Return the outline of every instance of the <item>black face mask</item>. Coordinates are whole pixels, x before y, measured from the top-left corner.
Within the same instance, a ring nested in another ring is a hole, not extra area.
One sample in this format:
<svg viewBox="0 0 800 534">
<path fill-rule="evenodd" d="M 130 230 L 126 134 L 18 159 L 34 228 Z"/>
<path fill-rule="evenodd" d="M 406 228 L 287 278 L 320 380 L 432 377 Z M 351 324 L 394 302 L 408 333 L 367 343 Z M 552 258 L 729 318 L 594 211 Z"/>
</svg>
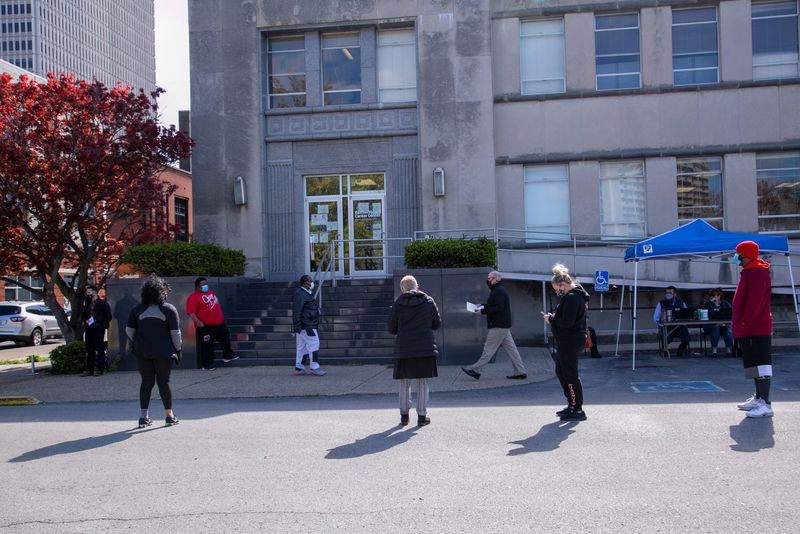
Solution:
<svg viewBox="0 0 800 534">
<path fill-rule="evenodd" d="M 488 288 L 492 290 L 493 284 L 491 281 L 487 280 L 486 283 Z"/>
</svg>

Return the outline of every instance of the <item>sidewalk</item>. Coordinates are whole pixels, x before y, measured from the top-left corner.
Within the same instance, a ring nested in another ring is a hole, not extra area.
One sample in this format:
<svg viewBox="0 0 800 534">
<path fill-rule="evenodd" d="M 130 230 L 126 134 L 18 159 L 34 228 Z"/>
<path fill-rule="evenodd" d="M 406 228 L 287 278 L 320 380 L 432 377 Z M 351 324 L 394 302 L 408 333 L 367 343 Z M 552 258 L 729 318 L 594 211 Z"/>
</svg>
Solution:
<svg viewBox="0 0 800 534">
<path fill-rule="evenodd" d="M 291 368 L 271 366 L 235 367 L 219 367 L 212 371 L 175 369 L 170 377 L 174 399 L 257 398 L 307 396 L 334 396 L 352 394 L 378 394 L 397 393 L 398 383 L 392 379 L 392 369 L 384 364 L 324 366 L 327 376 L 293 376 Z M 29 364 L 0 366 L 0 396 L 32 396 L 43 402 L 122 401 L 138 400 L 139 376 L 137 372 L 122 372 L 108 373 L 102 377 L 80 377 L 76 375 L 49 375 L 49 364 L 40 363 L 35 367 L 41 372 L 31 376 Z M 544 381 L 554 377 L 553 362 L 546 348 L 521 348 L 520 352 L 528 370 L 528 380 L 507 380 L 506 375 L 512 374 L 512 366 L 504 354 L 499 355 L 497 362 L 486 366 L 479 381 L 462 373 L 460 366 L 439 366 L 439 377 L 430 380 L 431 392 L 454 391 L 499 388 Z M 154 387 L 153 398 L 157 398 L 158 390 Z"/>
</svg>

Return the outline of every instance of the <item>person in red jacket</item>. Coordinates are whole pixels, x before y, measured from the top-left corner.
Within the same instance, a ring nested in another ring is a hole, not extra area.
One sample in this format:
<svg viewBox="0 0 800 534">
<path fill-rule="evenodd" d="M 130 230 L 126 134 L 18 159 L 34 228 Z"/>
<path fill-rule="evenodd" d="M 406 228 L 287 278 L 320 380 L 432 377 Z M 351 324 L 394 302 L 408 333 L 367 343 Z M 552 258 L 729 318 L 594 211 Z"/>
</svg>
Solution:
<svg viewBox="0 0 800 534">
<path fill-rule="evenodd" d="M 772 372 L 771 349 L 772 328 L 770 264 L 758 257 L 759 251 L 758 245 L 752 241 L 743 241 L 736 246 L 739 262 L 742 269 L 733 300 L 732 323 L 733 335 L 741 349 L 746 377 L 755 379 L 755 393 L 743 403 L 739 404 L 738 408 L 747 412 L 747 417 L 773 417 L 773 412 L 769 397 Z"/>
</svg>

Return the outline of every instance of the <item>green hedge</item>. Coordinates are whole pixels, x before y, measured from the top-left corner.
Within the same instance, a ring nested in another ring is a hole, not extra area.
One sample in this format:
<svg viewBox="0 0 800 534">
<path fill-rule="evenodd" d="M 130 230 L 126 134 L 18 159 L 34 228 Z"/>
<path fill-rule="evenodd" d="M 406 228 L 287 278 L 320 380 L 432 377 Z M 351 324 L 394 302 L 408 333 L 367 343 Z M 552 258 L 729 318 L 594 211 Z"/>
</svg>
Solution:
<svg viewBox="0 0 800 534">
<path fill-rule="evenodd" d="M 160 276 L 234 276 L 244 274 L 246 258 L 241 251 L 224 248 L 210 244 L 186 243 L 168 243 L 141 245 L 132 247 L 126 252 L 123 261 L 134 266 L 137 270 L 149 274 L 154 273 Z"/>
<path fill-rule="evenodd" d="M 84 368 L 86 361 L 86 351 L 84 342 L 80 341 L 74 341 L 55 348 L 50 352 L 51 370 L 51 374 L 76 374 L 81 372 Z"/>
<path fill-rule="evenodd" d="M 405 263 L 408 268 L 454 268 L 477 267 L 494 267 L 496 263 L 496 251 L 495 242 L 485 237 L 475 239 L 433 239 L 416 241 L 409 244 L 405 250 Z"/>
</svg>

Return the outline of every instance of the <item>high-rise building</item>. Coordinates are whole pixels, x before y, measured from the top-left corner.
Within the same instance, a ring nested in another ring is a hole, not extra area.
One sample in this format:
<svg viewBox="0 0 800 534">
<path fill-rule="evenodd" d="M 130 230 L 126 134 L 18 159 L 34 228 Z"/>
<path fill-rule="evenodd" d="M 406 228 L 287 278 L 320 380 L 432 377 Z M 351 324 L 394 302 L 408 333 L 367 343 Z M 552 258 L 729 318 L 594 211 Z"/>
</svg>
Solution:
<svg viewBox="0 0 800 534">
<path fill-rule="evenodd" d="M 79 79 L 96 79 L 109 86 L 115 86 L 118 82 L 150 91 L 155 87 L 154 0 L 84 0 L 80 2 L 69 0 L 0 0 L 0 58 L 43 77 L 50 73 L 72 73 Z"/>
</svg>

